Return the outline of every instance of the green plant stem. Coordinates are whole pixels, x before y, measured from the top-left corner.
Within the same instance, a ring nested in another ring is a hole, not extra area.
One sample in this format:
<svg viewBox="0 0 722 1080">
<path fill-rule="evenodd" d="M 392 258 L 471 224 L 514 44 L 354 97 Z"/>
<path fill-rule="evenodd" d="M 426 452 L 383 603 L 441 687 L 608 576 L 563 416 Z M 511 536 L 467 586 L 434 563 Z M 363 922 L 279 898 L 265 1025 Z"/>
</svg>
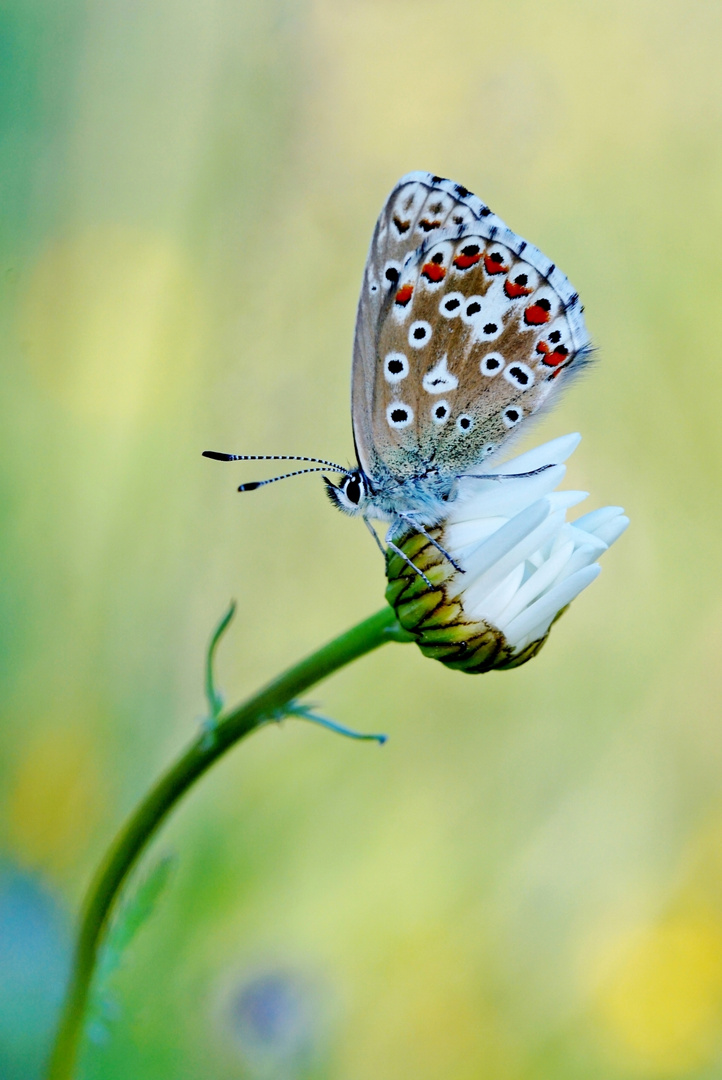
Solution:
<svg viewBox="0 0 722 1080">
<path fill-rule="evenodd" d="M 220 716 L 209 739 L 207 732 L 201 732 L 198 737 L 158 780 L 132 814 L 111 845 L 88 890 L 79 929 L 71 978 L 49 1066 L 48 1080 L 68 1080 L 72 1077 L 81 1037 L 85 1010 L 97 957 L 111 912 L 126 878 L 158 827 L 184 794 L 231 746 L 256 729 L 280 718 L 285 706 L 310 687 L 347 664 L 387 642 L 414 640 L 399 625 L 391 608 L 387 607 L 338 637 L 277 677 L 244 703 Z"/>
</svg>

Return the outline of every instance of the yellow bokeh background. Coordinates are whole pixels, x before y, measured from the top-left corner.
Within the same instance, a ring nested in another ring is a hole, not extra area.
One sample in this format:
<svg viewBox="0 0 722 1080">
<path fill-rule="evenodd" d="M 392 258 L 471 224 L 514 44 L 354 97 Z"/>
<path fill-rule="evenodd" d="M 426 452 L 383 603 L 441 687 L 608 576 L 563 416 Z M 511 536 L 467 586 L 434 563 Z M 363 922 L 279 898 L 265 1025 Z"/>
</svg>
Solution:
<svg viewBox="0 0 722 1080">
<path fill-rule="evenodd" d="M 0 796 L 0 1077 L 38 1077 L 56 1006 L 41 996 L 44 936 L 6 882 L 23 881 L 55 904 L 67 957 L 70 919 L 113 831 L 160 770 L 204 720 L 203 657 L 209 633 L 233 596 L 239 613 L 219 652 L 219 681 L 230 702 L 383 604 L 383 566 L 364 529 L 330 510 L 317 476 L 239 496 L 235 486 L 265 473 L 201 459 L 202 449 L 351 458 L 348 382 L 356 297 L 373 222 L 391 185 L 409 169 L 427 169 L 464 183 L 564 269 L 581 293 L 600 362 L 529 436 L 529 441 L 582 432 L 565 484 L 592 492 L 588 505 L 623 504 L 633 525 L 604 559 L 602 576 L 558 625 L 538 660 L 517 671 L 473 678 L 448 671 L 408 647 L 389 646 L 336 676 L 312 695 L 324 712 L 349 725 L 390 734 L 384 748 L 345 741 L 292 721 L 256 736 L 207 775 L 156 840 L 147 865 L 169 850 L 177 856 L 170 884 L 105 991 L 120 1007 L 97 1014 L 81 1067 L 88 1078 L 476 1080 L 714 1080 L 722 1071 L 722 732 L 720 728 L 722 607 L 719 567 L 722 375 L 717 328 L 722 178 L 722 7 L 705 0 L 517 0 L 242 0 L 108 0 L 98 3 L 9 0 L 0 14 L 0 311 L 2 323 L 3 541 Z M 300 995 L 300 1011 L 265 1041 L 249 1033 L 237 996 L 271 974 Z"/>
</svg>

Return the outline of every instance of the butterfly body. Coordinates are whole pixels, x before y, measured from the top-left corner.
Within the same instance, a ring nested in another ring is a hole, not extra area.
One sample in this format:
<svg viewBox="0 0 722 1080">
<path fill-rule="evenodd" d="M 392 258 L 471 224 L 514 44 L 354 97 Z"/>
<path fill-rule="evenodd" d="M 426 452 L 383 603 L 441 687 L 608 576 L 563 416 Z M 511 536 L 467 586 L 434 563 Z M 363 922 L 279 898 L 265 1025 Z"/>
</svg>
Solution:
<svg viewBox="0 0 722 1080">
<path fill-rule="evenodd" d="M 376 224 L 364 272 L 356 322 L 352 376 L 352 422 L 358 465 L 351 470 L 317 458 L 295 457 L 314 466 L 239 487 L 242 492 L 303 472 L 319 472 L 324 465 L 344 477 L 338 485 L 324 477 L 332 503 L 347 514 L 390 522 L 386 545 L 406 559 L 393 540 L 411 527 L 433 539 L 424 531 L 443 520 L 463 478 L 483 475 L 483 465 L 507 448 L 526 420 L 558 397 L 560 388 L 589 361 L 591 348 L 577 292 L 553 262 L 512 230 L 465 187 L 427 172 L 411 172 L 401 179 L 390 194 Z M 206 457 L 238 461 L 239 456 L 208 451 Z"/>
<path fill-rule="evenodd" d="M 327 481 L 330 498 L 345 512 L 392 522 L 389 538 L 411 522 L 430 527 L 442 519 L 460 478 L 474 473 L 509 444 L 515 429 L 557 395 L 561 385 L 590 358 L 590 343 L 578 296 L 568 280 L 546 256 L 516 234 L 464 187 L 428 173 L 414 172 L 402 178 L 391 193 L 376 224 L 364 273 L 356 324 L 352 381 L 352 420 L 359 466 L 337 486 Z"/>
<path fill-rule="evenodd" d="M 332 502 L 345 513 L 391 522 L 411 516 L 420 524 L 426 526 L 434 525 L 444 517 L 444 510 L 456 478 L 431 467 L 424 473 L 399 477 L 382 468 L 375 475 L 373 480 L 360 468 L 350 472 L 338 487 L 327 480 L 327 489 Z"/>
</svg>

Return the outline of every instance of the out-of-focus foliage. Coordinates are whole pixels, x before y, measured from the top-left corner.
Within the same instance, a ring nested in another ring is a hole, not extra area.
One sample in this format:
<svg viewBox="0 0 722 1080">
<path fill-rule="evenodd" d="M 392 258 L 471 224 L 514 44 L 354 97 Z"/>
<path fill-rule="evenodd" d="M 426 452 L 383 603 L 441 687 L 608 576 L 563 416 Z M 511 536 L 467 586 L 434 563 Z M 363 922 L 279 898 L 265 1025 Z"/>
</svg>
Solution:
<svg viewBox="0 0 722 1080">
<path fill-rule="evenodd" d="M 158 840 L 152 858 L 175 851 L 178 870 L 111 981 L 118 1007 L 83 1057 L 85 1080 L 333 1079 L 534 1080 L 718 1077 L 722 1068 L 722 733 L 719 720 L 722 599 L 719 576 L 722 367 L 718 354 L 719 233 L 722 222 L 722 7 L 704 0 L 517 0 L 242 0 L 6 1 L 0 13 L 0 303 L 3 538 L 0 775 L 0 1076 L 34 1080 L 58 999 L 71 915 L 109 837 L 141 792 L 201 723 L 204 644 L 232 596 L 240 610 L 219 654 L 219 681 L 232 700 L 383 603 L 383 562 L 361 526 L 330 511 L 317 476 L 239 496 L 235 485 L 262 472 L 200 459 L 201 449 L 351 456 L 348 387 L 355 300 L 370 232 L 387 190 L 409 168 L 430 169 L 463 182 L 561 265 L 580 290 L 602 362 L 533 433 L 535 439 L 580 429 L 585 439 L 570 465 L 568 484 L 628 509 L 633 525 L 537 659 L 520 670 L 471 679 L 425 661 L 416 649 L 389 645 L 321 689 L 324 711 L 356 727 L 390 732 L 387 746 L 358 745 L 293 721 L 258 734 L 205 778 Z"/>
</svg>

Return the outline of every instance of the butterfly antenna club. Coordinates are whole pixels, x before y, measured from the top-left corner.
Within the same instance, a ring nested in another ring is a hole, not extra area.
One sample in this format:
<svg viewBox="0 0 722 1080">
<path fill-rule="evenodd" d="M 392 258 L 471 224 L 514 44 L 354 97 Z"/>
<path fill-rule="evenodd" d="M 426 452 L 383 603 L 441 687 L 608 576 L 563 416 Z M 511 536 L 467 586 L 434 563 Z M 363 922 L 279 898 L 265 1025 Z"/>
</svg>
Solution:
<svg viewBox="0 0 722 1080">
<path fill-rule="evenodd" d="M 313 473 L 324 472 L 323 467 L 316 467 L 298 470 L 260 481 L 253 482 L 249 482 L 239 485 L 238 492 L 245 492 L 255 490 L 260 487 L 282 480 L 307 473 Z"/>
</svg>

